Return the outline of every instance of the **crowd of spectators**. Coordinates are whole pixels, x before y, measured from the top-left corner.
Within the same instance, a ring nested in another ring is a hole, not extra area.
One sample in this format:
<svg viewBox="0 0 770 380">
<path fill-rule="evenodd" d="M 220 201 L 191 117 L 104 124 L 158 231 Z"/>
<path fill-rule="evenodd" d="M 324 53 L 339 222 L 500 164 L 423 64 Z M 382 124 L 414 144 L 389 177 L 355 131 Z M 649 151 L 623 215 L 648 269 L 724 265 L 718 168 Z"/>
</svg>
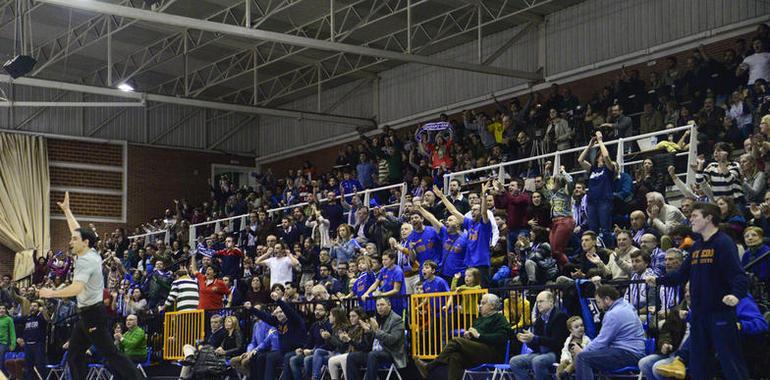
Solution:
<svg viewBox="0 0 770 380">
<path fill-rule="evenodd" d="M 568 287 L 586 279 L 604 316 L 601 332 L 590 341 L 566 294 L 551 291 L 483 296 L 480 305 L 454 305 L 473 309 L 480 316 L 461 338 L 450 339 L 438 359 L 430 363 L 415 361 L 420 374 L 429 377 L 439 367 L 448 367 L 449 379 L 458 379 L 466 367 L 502 360 L 500 346 L 510 338 L 517 354 L 525 344 L 533 353 L 511 359 L 515 378 L 527 378 L 529 368 L 540 379 L 558 362 L 560 375 L 574 371 L 579 379 L 591 378 L 593 370 L 638 363 L 647 378 L 678 377 L 679 364 L 696 362 L 697 371 L 704 371 L 702 361 L 718 352 L 724 373 L 747 374 L 736 333 L 732 356 L 719 347 L 684 345 L 690 311 L 709 312 L 713 306 L 727 318 L 737 312 L 742 344 L 757 344 L 754 338 L 767 331 L 758 308 L 767 302 L 766 293 L 750 295 L 746 288 L 761 289 L 770 283 L 770 248 L 763 237 L 770 236 L 770 196 L 765 169 L 770 157 L 770 31 L 762 24 L 750 40 L 740 39 L 716 56 L 699 47 L 683 61 L 667 57 L 664 71 L 651 71 L 645 81 L 638 70 L 623 69 L 591 99 L 577 99 L 566 86 L 553 85 L 548 93 L 496 104 L 494 112 L 469 110 L 456 117 L 441 115 L 436 128 L 397 132 L 390 128 L 341 149 L 331 172 L 319 173 L 310 162 L 282 177 L 266 169 L 254 187 L 236 185 L 227 175 L 210 184 L 210 200 L 195 206 L 181 198 L 159 218 L 136 228 L 135 234 L 167 229 L 169 235 L 129 241 L 127 231 L 98 232 L 105 277 L 104 302 L 115 323 L 115 344 L 135 360 L 144 360 L 148 338 L 141 326 L 166 311 L 239 309 L 247 319 L 212 317 L 206 340 L 216 354 L 231 358 L 233 368 L 257 380 L 283 372 L 288 379 L 319 379 L 324 365 L 333 379 L 374 379 L 382 363 L 393 363 L 398 370 L 408 365 L 404 334 L 408 294 L 541 285 Z M 39 301 L 36 292 L 42 287 L 61 288 L 71 281 L 73 258 L 65 251 L 39 254 L 29 286 L 21 286 L 5 276 L 0 283 L 0 372 L 5 351 L 25 351 L 28 377 L 46 361 L 57 361 L 66 348 L 67 327 L 76 313 L 73 300 Z M 585 145 L 579 156 L 566 158 L 555 172 L 551 162 L 536 162 L 509 167 L 502 177 L 481 171 L 451 180 L 446 195 L 441 188 L 445 174 Z M 698 262 L 735 264 L 734 272 L 711 273 L 692 286 L 696 295 L 708 285 L 720 299 L 691 304 L 681 273 Z M 667 133 L 665 129 L 695 123 L 698 158 L 692 165 L 696 180 L 690 187 L 676 176 L 676 162 L 670 157 L 690 145 L 689 132 Z M 621 168 L 608 141 L 650 132 L 662 132 L 651 147 L 627 143 L 624 153 L 641 158 L 636 168 Z M 707 257 L 702 227 L 693 224 L 707 218 L 726 246 Z M 244 214 L 249 218 L 200 227 L 191 247 L 189 225 Z M 645 326 L 658 336 L 655 358 L 645 357 Z M 403 181 L 409 185 L 404 195 L 398 187 L 364 197 L 362 191 Z M 701 341 L 716 334 L 701 321 L 690 335 Z M 195 374 L 195 363 L 188 363 L 184 375 Z M 189 346 L 184 352 L 191 356 L 202 348 Z M 660 278 L 655 288 L 644 284 L 654 277 Z M 600 285 L 627 280 L 623 287 Z M 274 208 L 294 205 L 283 212 L 269 212 Z M 42 352 L 47 335 L 48 341 L 48 360 Z"/>
</svg>

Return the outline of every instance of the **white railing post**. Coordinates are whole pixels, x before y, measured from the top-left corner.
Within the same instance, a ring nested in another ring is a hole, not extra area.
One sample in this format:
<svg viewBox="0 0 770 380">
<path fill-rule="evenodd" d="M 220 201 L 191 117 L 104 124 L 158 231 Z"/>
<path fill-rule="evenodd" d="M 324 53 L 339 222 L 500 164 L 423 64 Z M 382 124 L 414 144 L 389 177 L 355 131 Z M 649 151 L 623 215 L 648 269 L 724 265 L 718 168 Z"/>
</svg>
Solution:
<svg viewBox="0 0 770 380">
<path fill-rule="evenodd" d="M 448 194 L 449 190 L 449 185 L 451 181 L 451 173 L 446 173 L 448 174 L 444 174 L 443 179 L 443 190 L 444 194 Z"/>
<path fill-rule="evenodd" d="M 196 235 L 196 230 L 195 226 L 191 225 L 189 228 L 189 234 L 188 238 L 189 244 L 191 250 L 195 249 L 196 245 L 197 236 Z"/>
<path fill-rule="evenodd" d="M 367 207 L 369 207 L 370 203 L 370 192 L 368 188 L 364 193 L 363 205 Z"/>
<path fill-rule="evenodd" d="M 406 182 L 402 183 L 401 192 L 400 203 L 398 211 L 398 215 L 399 217 L 402 215 L 406 199 L 406 195 L 408 188 Z M 445 183 L 446 181 L 446 174 L 445 176 Z"/>
<path fill-rule="evenodd" d="M 698 136 L 697 127 L 694 123 L 689 129 L 690 133 L 688 154 L 686 172 L 686 184 L 690 186 L 695 183 L 695 172 L 690 166 L 697 161 L 697 154 Z"/>
<path fill-rule="evenodd" d="M 624 154 L 625 141 L 624 138 L 619 138 L 617 141 L 617 148 L 616 161 L 618 165 L 618 168 L 619 172 L 623 172 Z M 601 152 L 597 153 L 601 155 Z"/>
<path fill-rule="evenodd" d="M 170 243 L 170 231 L 168 228 L 165 232 L 164 237 L 164 243 L 167 245 L 171 244 Z"/>
<path fill-rule="evenodd" d="M 554 177 L 559 174 L 559 170 L 561 165 L 561 155 L 558 150 L 555 153 L 553 161 L 552 176 Z M 547 173 L 543 173 L 545 177 L 545 175 Z"/>
<path fill-rule="evenodd" d="M 220 232 L 222 227 L 221 226 L 221 221 L 217 221 L 215 224 L 215 228 L 214 231 L 215 233 L 219 233 Z"/>
<path fill-rule="evenodd" d="M 501 164 L 500 163 L 497 176 L 498 180 L 502 183 L 505 182 L 505 169 L 503 165 Z"/>
</svg>

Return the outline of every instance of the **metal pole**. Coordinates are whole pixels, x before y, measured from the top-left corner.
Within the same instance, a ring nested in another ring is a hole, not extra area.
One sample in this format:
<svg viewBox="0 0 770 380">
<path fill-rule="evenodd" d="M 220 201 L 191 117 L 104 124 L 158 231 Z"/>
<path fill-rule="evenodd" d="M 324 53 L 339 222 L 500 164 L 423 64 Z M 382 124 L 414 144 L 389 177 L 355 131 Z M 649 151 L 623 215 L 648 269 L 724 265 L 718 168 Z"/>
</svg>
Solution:
<svg viewBox="0 0 770 380">
<path fill-rule="evenodd" d="M 690 165 L 696 162 L 697 158 L 697 132 L 697 125 L 692 125 L 690 129 L 690 139 L 689 144 L 687 164 L 686 184 L 689 186 L 695 183 L 695 172 Z"/>
<path fill-rule="evenodd" d="M 479 65 L 483 63 L 483 47 L 482 22 L 483 24 L 482 15 L 482 9 L 481 5 L 477 5 L 477 24 L 478 22 L 477 30 L 477 38 L 478 42 L 477 51 Z"/>
<path fill-rule="evenodd" d="M 258 57 L 257 50 L 256 47 L 253 51 L 253 61 L 254 67 L 253 76 L 252 81 L 253 79 L 253 105 L 257 105 L 259 100 L 258 87 Z"/>
<path fill-rule="evenodd" d="M 322 65 L 318 64 L 317 69 L 317 112 L 321 113 L 321 107 L 322 109 L 321 103 L 322 91 L 321 70 L 321 66 Z"/>
<path fill-rule="evenodd" d="M 245 27 L 250 28 L 251 28 L 252 23 L 251 14 L 251 0 L 245 0 Z"/>
<path fill-rule="evenodd" d="M 110 87 L 113 85 L 112 76 L 112 69 L 113 65 L 112 54 L 112 17 L 108 17 L 107 22 L 107 82 Z"/>
<path fill-rule="evenodd" d="M 183 37 L 184 38 L 183 43 L 183 58 L 184 80 L 184 92 L 185 96 L 189 96 L 189 63 L 188 48 L 189 32 L 185 29 Z"/>
<path fill-rule="evenodd" d="M 335 22 L 335 15 L 334 0 L 329 0 L 330 10 L 330 41 L 335 42 L 335 29 L 336 31 Z"/>
<path fill-rule="evenodd" d="M 407 3 L 407 53 L 410 54 L 412 53 L 412 11 L 411 13 L 412 4 L 411 0 L 408 0 Z"/>
</svg>

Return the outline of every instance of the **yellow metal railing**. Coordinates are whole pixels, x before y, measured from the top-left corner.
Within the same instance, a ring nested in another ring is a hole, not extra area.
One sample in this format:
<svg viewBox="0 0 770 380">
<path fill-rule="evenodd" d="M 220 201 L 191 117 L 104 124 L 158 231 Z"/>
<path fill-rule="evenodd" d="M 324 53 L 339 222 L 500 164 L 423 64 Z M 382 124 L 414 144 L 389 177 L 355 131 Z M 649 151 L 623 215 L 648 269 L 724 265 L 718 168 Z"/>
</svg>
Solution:
<svg viewBox="0 0 770 380">
<path fill-rule="evenodd" d="M 205 317 L 204 310 L 187 310 L 189 311 L 171 312 L 166 313 L 164 318 L 163 351 L 163 360 L 180 360 L 184 358 L 183 349 L 184 345 L 195 345 L 196 341 L 203 340 L 205 335 Z"/>
<path fill-rule="evenodd" d="M 446 343 L 452 338 L 462 336 L 463 332 L 471 328 L 479 313 L 478 306 L 483 295 L 488 293 L 488 289 L 471 289 L 458 292 L 449 292 L 418 294 L 411 294 L 411 308 L 410 312 L 412 337 L 411 345 L 413 357 L 424 359 L 433 359 L 437 357 Z"/>
</svg>

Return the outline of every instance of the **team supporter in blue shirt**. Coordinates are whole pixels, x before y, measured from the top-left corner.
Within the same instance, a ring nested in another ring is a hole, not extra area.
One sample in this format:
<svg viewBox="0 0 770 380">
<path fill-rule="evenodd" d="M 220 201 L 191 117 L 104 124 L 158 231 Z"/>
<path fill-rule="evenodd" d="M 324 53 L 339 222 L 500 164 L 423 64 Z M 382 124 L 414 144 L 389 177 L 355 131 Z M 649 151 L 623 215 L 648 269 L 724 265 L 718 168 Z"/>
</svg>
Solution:
<svg viewBox="0 0 770 380">
<path fill-rule="evenodd" d="M 419 327 L 418 330 L 422 335 L 421 343 L 427 346 L 427 350 L 438 352 L 443 345 L 442 342 L 446 340 L 443 327 L 446 327 L 451 318 L 448 311 L 443 311 L 448 297 L 439 297 L 435 298 L 423 299 L 417 307 L 419 315 L 416 322 Z M 433 260 L 429 260 L 424 263 L 422 270 L 423 281 L 421 285 L 422 293 L 436 293 L 449 292 L 449 286 L 445 280 L 435 275 L 439 267 Z"/>
<path fill-rule="evenodd" d="M 414 251 L 421 268 L 426 260 L 431 260 L 437 263 L 441 261 L 441 243 L 438 232 L 432 226 L 425 226 L 423 216 L 419 213 L 413 213 L 410 217 L 410 222 L 414 229 L 407 239 L 412 250 Z"/>
<path fill-rule="evenodd" d="M 613 183 L 617 173 L 615 164 L 611 159 L 608 151 L 603 142 L 603 137 L 601 133 L 597 131 L 587 147 L 579 156 L 578 161 L 583 169 L 587 171 L 589 175 L 588 183 L 587 206 L 588 228 L 600 234 L 605 244 L 611 241 L 613 201 Z M 600 152 L 595 158 L 593 164 L 586 161 L 587 155 L 595 143 L 598 145 Z"/>
<path fill-rule="evenodd" d="M 376 280 L 376 276 L 372 270 L 372 259 L 368 256 L 362 256 L 357 259 L 357 263 L 359 274 L 357 278 L 353 282 L 350 287 L 351 291 L 351 297 L 361 298 Z M 365 301 L 361 301 L 361 306 L 366 312 L 373 313 L 375 310 L 375 301 L 371 299 Z"/>
<path fill-rule="evenodd" d="M 461 220 L 454 215 L 449 215 L 446 219 L 446 225 L 439 220 L 431 213 L 420 206 L 415 206 L 415 210 L 419 212 L 422 216 L 432 224 L 434 228 L 439 231 L 439 241 L 442 242 L 441 249 L 441 261 L 437 262 L 439 267 L 438 275 L 448 283 L 457 272 L 463 274 L 465 269 L 465 259 L 467 243 L 467 233 L 462 232 Z"/>
<path fill-rule="evenodd" d="M 404 308 L 405 298 L 400 296 L 406 295 L 404 284 L 404 277 L 402 269 L 396 265 L 397 253 L 391 250 L 387 250 L 382 257 L 382 265 L 383 267 L 377 276 L 377 279 L 361 297 L 364 302 L 371 296 L 376 297 L 391 297 L 391 303 L 393 311 L 398 315 L 402 314 Z"/>
<path fill-rule="evenodd" d="M 447 198 L 445 195 L 439 192 L 438 195 L 444 205 L 451 214 L 463 221 L 463 227 L 467 232 L 467 244 L 464 265 L 467 267 L 474 267 L 478 269 L 481 275 L 482 287 L 486 287 L 489 282 L 490 274 L 490 243 L 492 236 L 492 226 L 487 211 L 487 202 L 482 201 L 477 204 L 472 206 L 471 211 L 472 218 L 465 218 Z M 490 183 L 483 183 L 480 196 L 485 196 L 490 187 Z"/>
</svg>

